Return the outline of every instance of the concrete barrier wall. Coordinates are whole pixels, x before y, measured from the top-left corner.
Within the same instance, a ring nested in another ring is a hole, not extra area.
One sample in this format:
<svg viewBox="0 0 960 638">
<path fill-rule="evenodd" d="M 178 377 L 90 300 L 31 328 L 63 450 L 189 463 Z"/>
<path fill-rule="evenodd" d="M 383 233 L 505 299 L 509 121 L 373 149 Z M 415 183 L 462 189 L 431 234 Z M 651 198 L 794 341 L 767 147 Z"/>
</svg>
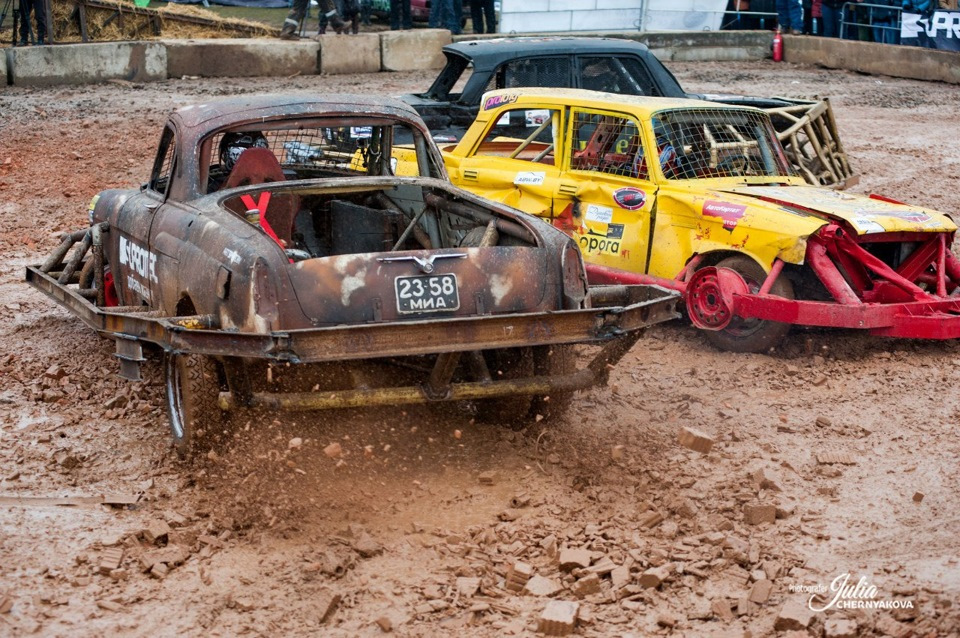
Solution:
<svg viewBox="0 0 960 638">
<path fill-rule="evenodd" d="M 327 34 L 318 39 L 320 48 L 319 71 L 324 74 L 350 74 L 379 72 L 381 68 L 381 40 L 379 34 L 372 33 L 368 34 L 346 35 Z"/>
<path fill-rule="evenodd" d="M 380 33 L 381 57 L 381 71 L 407 71 L 442 68 L 446 60 L 441 50 L 443 46 L 450 44 L 452 40 L 450 31 L 443 29 L 426 29 L 424 30 L 398 31 L 389 31 Z"/>
<path fill-rule="evenodd" d="M 103 82 L 113 79 L 141 82 L 163 80 L 167 78 L 167 48 L 160 42 L 138 41 L 134 42 L 117 42 L 25 47 L 8 49 L 10 81 L 15 85 L 38 86 L 73 85 Z"/>
<path fill-rule="evenodd" d="M 295 42 L 284 42 L 266 39 L 204 39 L 175 40 L 161 40 L 167 51 L 167 76 L 173 78 L 185 76 L 216 77 L 242 77 L 312 75 L 318 72 L 318 56 L 320 45 L 315 41 L 309 39 Z"/>
<path fill-rule="evenodd" d="M 326 35 L 314 40 L 292 42 L 264 39 L 210 40 L 176 40 L 79 44 L 6 49 L 6 66 L 0 61 L 0 85 L 37 86 L 95 83 L 113 79 L 143 82 L 190 75 L 207 77 L 228 76 L 283 76 L 320 73 L 337 74 L 435 69 L 444 64 L 441 48 L 452 40 L 449 32 L 440 28 L 348 36 Z M 960 53 L 805 36 L 784 36 L 786 61 L 899 77 L 960 84 Z M 621 31 L 617 32 L 578 33 L 576 37 L 608 37 L 634 40 L 646 44 L 660 59 L 675 61 L 732 61 L 769 59 L 773 35 L 768 31 L 645 32 Z M 457 41 L 506 36 L 496 34 L 456 36 Z"/>
<path fill-rule="evenodd" d="M 784 36 L 784 53 L 786 62 L 821 65 L 828 68 L 845 69 L 864 73 L 940 82 L 960 84 L 960 53 L 915 47 L 896 46 L 809 36 Z"/>
</svg>

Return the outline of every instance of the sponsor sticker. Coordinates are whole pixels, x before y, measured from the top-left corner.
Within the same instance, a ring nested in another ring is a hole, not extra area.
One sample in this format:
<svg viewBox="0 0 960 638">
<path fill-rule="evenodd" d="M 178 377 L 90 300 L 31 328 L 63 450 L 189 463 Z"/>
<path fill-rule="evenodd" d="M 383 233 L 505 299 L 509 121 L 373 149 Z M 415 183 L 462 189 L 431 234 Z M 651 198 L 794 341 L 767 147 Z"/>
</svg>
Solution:
<svg viewBox="0 0 960 638">
<path fill-rule="evenodd" d="M 514 185 L 542 185 L 545 179 L 545 172 L 519 172 L 514 179 Z"/>
<path fill-rule="evenodd" d="M 527 127 L 532 127 L 539 126 L 550 119 L 550 111 L 547 109 L 532 109 L 526 111 L 525 120 Z"/>
<path fill-rule="evenodd" d="M 746 210 L 746 206 L 712 200 L 708 200 L 704 202 L 702 209 L 702 215 L 706 217 L 714 217 L 722 220 L 724 229 L 732 231 L 736 226 Z"/>
<path fill-rule="evenodd" d="M 624 187 L 614 191 L 613 196 L 614 201 L 622 208 L 629 210 L 636 210 L 642 208 L 646 202 L 646 196 L 645 192 L 639 189 L 631 187 Z"/>
<path fill-rule="evenodd" d="M 880 224 L 868 217 L 859 216 L 854 218 L 853 222 L 859 230 L 865 233 L 880 233 L 885 232 L 886 229 Z"/>
<path fill-rule="evenodd" d="M 621 242 L 623 238 L 624 230 L 624 224 L 607 224 L 606 231 L 597 231 L 589 227 L 586 234 L 578 237 L 578 241 L 581 247 L 582 251 L 589 253 L 604 253 L 614 255 L 619 255 Z"/>
<path fill-rule="evenodd" d="M 586 209 L 585 218 L 588 220 L 608 224 L 612 221 L 613 212 L 612 208 L 593 204 L 589 204 Z"/>
<path fill-rule="evenodd" d="M 120 265 L 125 267 L 144 280 L 149 281 L 158 282 L 156 271 L 156 265 L 157 255 L 143 247 L 121 235 L 119 242 L 119 257 Z"/>
<path fill-rule="evenodd" d="M 350 127 L 350 137 L 354 139 L 368 139 L 372 137 L 372 126 L 362 126 L 360 127 Z"/>
<path fill-rule="evenodd" d="M 519 96 L 515 94 L 510 95 L 502 95 L 492 96 L 486 99 L 484 103 L 484 110 L 488 110 L 516 102 Z"/>
</svg>

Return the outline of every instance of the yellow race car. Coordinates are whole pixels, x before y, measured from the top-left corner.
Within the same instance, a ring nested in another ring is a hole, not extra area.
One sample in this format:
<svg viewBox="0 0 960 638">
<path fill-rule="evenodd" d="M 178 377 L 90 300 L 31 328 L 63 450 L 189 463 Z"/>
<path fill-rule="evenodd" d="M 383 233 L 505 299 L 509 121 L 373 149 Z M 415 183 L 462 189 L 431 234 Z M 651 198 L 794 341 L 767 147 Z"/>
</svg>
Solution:
<svg viewBox="0 0 960 638">
<path fill-rule="evenodd" d="M 478 117 L 458 144 L 441 149 L 453 182 L 476 193 L 546 219 L 576 238 L 585 258 L 591 283 L 658 283 L 684 292 L 690 317 L 718 347 L 736 351 L 764 351 L 777 344 L 793 324 L 861 328 L 879 335 L 938 339 L 960 337 L 960 297 L 952 296 L 960 286 L 960 263 L 950 249 L 957 227 L 948 215 L 874 195 L 868 197 L 807 185 L 792 169 L 767 115 L 762 110 L 693 100 L 626 96 L 572 89 L 512 89 L 486 93 Z"/>
</svg>

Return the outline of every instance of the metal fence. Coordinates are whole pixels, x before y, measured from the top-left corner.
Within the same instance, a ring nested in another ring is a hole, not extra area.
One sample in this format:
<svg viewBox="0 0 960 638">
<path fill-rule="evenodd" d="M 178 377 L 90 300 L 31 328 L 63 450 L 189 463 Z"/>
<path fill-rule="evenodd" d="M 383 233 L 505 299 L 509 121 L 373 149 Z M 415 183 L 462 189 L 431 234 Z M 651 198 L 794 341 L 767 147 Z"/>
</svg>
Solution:
<svg viewBox="0 0 960 638">
<path fill-rule="evenodd" d="M 847 2 L 841 6 L 842 16 L 839 30 L 841 39 L 863 39 L 859 32 L 856 38 L 849 37 L 848 27 L 855 28 L 858 32 L 863 28 L 868 29 L 873 41 L 891 44 L 899 43 L 900 26 L 902 9 L 898 6 L 860 2 Z"/>
</svg>

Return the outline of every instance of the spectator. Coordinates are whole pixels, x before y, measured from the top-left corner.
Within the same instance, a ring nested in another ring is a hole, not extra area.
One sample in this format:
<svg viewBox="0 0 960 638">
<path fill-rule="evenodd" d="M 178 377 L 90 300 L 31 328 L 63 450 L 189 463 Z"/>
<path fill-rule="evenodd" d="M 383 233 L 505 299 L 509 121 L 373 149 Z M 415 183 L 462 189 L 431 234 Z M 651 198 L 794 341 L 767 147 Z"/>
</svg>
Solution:
<svg viewBox="0 0 960 638">
<path fill-rule="evenodd" d="M 280 35 L 280 39 L 298 39 L 301 24 L 307 13 L 309 6 L 309 0 L 294 0 L 293 7 L 284 22 Z M 325 14 L 330 24 L 337 33 L 341 33 L 346 25 L 340 17 L 334 4 L 333 0 L 318 0 L 322 14 Z"/>
<path fill-rule="evenodd" d="M 924 15 L 929 13 L 934 9 L 932 0 L 903 0 L 901 6 L 903 11 L 906 12 Z"/>
<path fill-rule="evenodd" d="M 360 0 L 360 13 L 361 23 L 367 26 L 371 26 L 371 17 L 373 6 L 373 0 Z"/>
<path fill-rule="evenodd" d="M 461 27 L 462 11 L 462 0 L 432 0 L 430 8 L 429 25 L 432 28 L 445 28 L 451 31 L 452 35 L 459 35 L 462 31 Z"/>
<path fill-rule="evenodd" d="M 840 26 L 842 19 L 842 6 L 846 0 L 822 0 L 821 7 L 822 18 L 821 19 L 823 28 L 822 33 L 823 36 L 837 38 L 840 36 Z"/>
<path fill-rule="evenodd" d="M 811 35 L 823 35 L 822 0 L 813 0 L 811 4 Z"/>
<path fill-rule="evenodd" d="M 494 0 L 471 0 L 471 15 L 473 28 L 473 32 L 477 34 L 488 33 L 496 33 L 496 20 L 494 4 Z M 486 21 L 486 28 L 484 25 L 484 16 Z"/>
<path fill-rule="evenodd" d="M 32 9 L 35 17 L 36 25 L 37 45 L 44 45 L 46 36 L 46 18 L 43 0 L 20 0 L 20 46 L 27 46 L 31 44 L 30 37 L 30 14 Z"/>
<path fill-rule="evenodd" d="M 872 14 L 873 38 L 875 42 L 890 44 L 899 44 L 899 12 L 892 8 L 888 9 L 884 9 L 873 7 Z M 900 3 L 896 0 L 872 0 L 875 4 L 895 7 Z"/>
<path fill-rule="evenodd" d="M 391 30 L 397 30 L 401 29 L 408 30 L 412 28 L 411 7 L 411 0 L 390 0 L 390 16 Z"/>
<path fill-rule="evenodd" d="M 776 4 L 778 17 L 778 23 L 782 33 L 787 34 L 791 33 L 800 34 L 803 28 L 803 0 L 777 0 Z"/>
</svg>

